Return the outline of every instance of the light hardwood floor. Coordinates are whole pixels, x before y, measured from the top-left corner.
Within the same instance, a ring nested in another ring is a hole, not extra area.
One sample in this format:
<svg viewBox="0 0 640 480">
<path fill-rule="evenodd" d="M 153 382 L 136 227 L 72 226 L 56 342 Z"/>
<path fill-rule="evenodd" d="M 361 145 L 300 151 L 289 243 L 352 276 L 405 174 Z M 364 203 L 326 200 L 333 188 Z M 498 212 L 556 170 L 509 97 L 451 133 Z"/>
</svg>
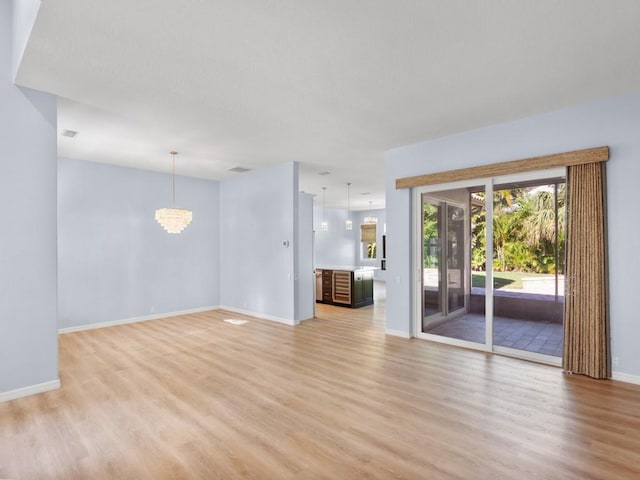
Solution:
<svg viewBox="0 0 640 480">
<path fill-rule="evenodd" d="M 113 479 L 218 478 L 291 479 L 423 478 L 428 479 L 640 479 L 640 386 L 565 375 L 557 368 L 416 340 L 384 337 L 382 305 L 354 310 L 318 305 L 318 318 L 293 327 L 219 311 L 68 334 L 60 337 L 61 390 L 0 404 L 0 478 Z M 221 321 L 227 318 L 249 318 L 247 325 L 234 326 Z"/>
</svg>

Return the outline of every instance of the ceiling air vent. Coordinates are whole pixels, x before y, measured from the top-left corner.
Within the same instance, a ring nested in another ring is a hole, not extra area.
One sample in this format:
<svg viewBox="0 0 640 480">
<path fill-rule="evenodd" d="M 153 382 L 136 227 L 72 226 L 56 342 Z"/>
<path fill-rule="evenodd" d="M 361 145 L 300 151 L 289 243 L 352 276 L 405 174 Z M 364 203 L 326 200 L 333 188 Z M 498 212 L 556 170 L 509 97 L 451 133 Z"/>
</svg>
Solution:
<svg viewBox="0 0 640 480">
<path fill-rule="evenodd" d="M 66 137 L 73 138 L 79 133 L 76 131 L 66 129 L 61 132 L 61 135 Z"/>
<path fill-rule="evenodd" d="M 237 173 L 243 173 L 247 172 L 251 170 L 250 168 L 240 167 L 242 166 L 239 166 L 231 168 L 230 167 L 229 171 Z"/>
</svg>

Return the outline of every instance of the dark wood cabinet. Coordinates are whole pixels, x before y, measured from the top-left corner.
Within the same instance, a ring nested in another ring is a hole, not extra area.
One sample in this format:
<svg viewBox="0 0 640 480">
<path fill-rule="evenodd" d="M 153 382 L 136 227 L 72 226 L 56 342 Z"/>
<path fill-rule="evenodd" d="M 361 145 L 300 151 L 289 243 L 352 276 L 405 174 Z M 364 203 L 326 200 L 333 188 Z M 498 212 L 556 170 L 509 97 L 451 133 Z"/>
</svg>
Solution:
<svg viewBox="0 0 640 480">
<path fill-rule="evenodd" d="M 333 277 L 332 279 L 333 271 L 331 270 L 322 270 L 322 303 L 333 303 Z"/>
<path fill-rule="evenodd" d="M 321 269 L 321 279 L 322 295 L 316 298 L 322 298 L 318 302 L 355 308 L 373 304 L 373 270 L 333 270 Z"/>
<path fill-rule="evenodd" d="M 373 282 L 374 272 L 370 270 L 360 271 L 352 272 L 354 279 L 352 283 L 352 302 L 351 306 L 356 308 L 367 305 L 373 304 Z"/>
</svg>

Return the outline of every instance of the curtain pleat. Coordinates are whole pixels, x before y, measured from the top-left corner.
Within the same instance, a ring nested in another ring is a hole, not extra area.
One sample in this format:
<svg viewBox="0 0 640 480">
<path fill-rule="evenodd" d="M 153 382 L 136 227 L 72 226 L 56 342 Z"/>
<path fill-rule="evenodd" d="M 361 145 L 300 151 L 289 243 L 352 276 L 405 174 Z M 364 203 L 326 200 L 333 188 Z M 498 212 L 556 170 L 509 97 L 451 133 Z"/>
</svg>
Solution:
<svg viewBox="0 0 640 480">
<path fill-rule="evenodd" d="M 566 264 L 566 294 L 565 303 L 563 367 L 565 371 L 586 375 L 600 380 L 610 376 L 609 352 L 607 289 L 605 193 L 605 162 L 568 166 L 567 184 L 568 196 L 568 214 Z"/>
</svg>

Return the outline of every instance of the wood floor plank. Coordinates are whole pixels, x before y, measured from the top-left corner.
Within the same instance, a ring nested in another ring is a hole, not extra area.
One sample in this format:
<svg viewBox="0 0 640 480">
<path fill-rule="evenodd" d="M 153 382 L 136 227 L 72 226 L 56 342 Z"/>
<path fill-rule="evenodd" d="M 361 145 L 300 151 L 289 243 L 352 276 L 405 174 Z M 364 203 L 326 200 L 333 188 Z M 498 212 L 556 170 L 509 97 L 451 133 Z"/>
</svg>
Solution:
<svg viewBox="0 0 640 480">
<path fill-rule="evenodd" d="M 62 389 L 0 404 L 0 478 L 30 479 L 145 478 L 354 479 L 494 479 L 557 478 L 568 479 L 640 479 L 640 387 L 613 381 L 596 381 L 580 376 L 564 375 L 558 368 L 412 339 L 384 336 L 384 301 L 355 310 L 318 304 L 317 318 L 293 327 L 222 311 L 210 312 L 60 335 L 60 372 Z M 245 318 L 249 323 L 238 327 L 223 322 L 224 318 Z"/>
</svg>

